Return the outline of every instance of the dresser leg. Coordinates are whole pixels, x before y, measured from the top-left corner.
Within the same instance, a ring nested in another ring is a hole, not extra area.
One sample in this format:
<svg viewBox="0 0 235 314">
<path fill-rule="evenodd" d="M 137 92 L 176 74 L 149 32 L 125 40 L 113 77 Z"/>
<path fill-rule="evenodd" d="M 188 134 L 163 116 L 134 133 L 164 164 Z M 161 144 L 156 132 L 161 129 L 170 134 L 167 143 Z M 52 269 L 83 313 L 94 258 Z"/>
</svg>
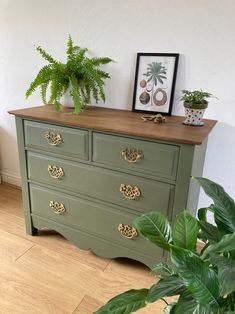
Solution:
<svg viewBox="0 0 235 314">
<path fill-rule="evenodd" d="M 26 233 L 33 236 L 37 235 L 38 231 L 39 230 L 31 225 L 30 227 L 26 226 Z"/>
</svg>

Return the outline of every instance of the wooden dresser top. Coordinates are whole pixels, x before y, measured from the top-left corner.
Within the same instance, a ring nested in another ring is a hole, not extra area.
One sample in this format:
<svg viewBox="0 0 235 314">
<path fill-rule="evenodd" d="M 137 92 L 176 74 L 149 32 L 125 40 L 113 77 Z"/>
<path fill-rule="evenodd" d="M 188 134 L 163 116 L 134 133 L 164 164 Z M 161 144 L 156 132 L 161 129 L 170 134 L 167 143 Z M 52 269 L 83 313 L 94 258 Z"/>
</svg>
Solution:
<svg viewBox="0 0 235 314">
<path fill-rule="evenodd" d="M 28 119 L 63 125 L 67 126 L 85 128 L 100 131 L 116 133 L 151 139 L 173 142 L 196 145 L 200 145 L 207 137 L 209 133 L 215 125 L 217 121 L 215 120 L 204 119 L 204 126 L 200 127 L 188 126 L 182 124 L 182 122 L 185 118 L 181 116 L 167 116 L 166 118 L 167 122 L 160 124 L 152 122 L 144 122 L 140 117 L 146 114 L 133 112 L 125 110 L 109 109 L 94 107 L 87 108 L 79 115 L 75 115 L 71 114 L 72 110 L 64 107 L 60 113 L 55 112 L 54 107 L 50 106 L 41 106 L 39 107 L 35 107 L 10 111 L 9 113 L 24 119 Z"/>
</svg>

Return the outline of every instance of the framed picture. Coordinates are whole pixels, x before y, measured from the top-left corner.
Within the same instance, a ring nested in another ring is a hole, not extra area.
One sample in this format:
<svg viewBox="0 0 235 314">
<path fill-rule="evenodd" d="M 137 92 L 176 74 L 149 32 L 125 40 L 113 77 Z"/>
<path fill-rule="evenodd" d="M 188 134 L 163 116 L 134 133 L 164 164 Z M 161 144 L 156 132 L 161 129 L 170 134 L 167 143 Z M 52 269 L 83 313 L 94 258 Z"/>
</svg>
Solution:
<svg viewBox="0 0 235 314">
<path fill-rule="evenodd" d="M 178 64 L 179 54 L 173 53 L 137 53 L 136 69 L 134 90 L 133 105 L 132 111 L 136 111 L 150 113 L 159 113 L 167 115 L 171 115 L 173 101 L 175 84 Z"/>
</svg>

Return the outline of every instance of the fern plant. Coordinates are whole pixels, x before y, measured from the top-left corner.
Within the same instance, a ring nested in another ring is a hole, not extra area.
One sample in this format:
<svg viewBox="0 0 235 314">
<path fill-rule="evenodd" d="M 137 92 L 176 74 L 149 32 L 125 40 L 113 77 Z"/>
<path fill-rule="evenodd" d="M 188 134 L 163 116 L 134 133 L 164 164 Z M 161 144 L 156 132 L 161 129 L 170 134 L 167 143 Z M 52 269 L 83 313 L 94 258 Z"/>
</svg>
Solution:
<svg viewBox="0 0 235 314">
<path fill-rule="evenodd" d="M 90 58 L 86 56 L 88 49 L 75 46 L 70 35 L 67 44 L 67 59 L 66 63 L 62 63 L 56 60 L 42 48 L 39 46 L 35 48 L 48 63 L 39 72 L 31 84 L 26 92 L 26 99 L 38 88 L 40 87 L 41 97 L 44 104 L 54 104 L 57 111 L 61 109 L 60 99 L 66 91 L 70 90 L 74 105 L 74 113 L 78 115 L 86 104 L 91 102 L 91 97 L 93 97 L 96 103 L 101 99 L 105 103 L 105 98 L 104 87 L 106 79 L 110 78 L 110 75 L 106 72 L 100 69 L 100 66 L 112 62 L 110 58 L 106 57 L 96 58 Z M 50 89 L 50 99 L 47 101 L 46 97 L 48 89 Z"/>
</svg>

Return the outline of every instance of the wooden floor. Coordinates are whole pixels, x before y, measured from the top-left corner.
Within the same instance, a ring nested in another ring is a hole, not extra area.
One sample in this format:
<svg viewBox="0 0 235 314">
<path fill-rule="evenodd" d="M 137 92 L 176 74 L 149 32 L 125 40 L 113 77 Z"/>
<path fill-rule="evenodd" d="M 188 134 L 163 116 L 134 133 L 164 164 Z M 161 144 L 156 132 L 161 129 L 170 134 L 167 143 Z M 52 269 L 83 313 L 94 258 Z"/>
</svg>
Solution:
<svg viewBox="0 0 235 314">
<path fill-rule="evenodd" d="M 7 314 L 68 314 L 91 314 L 112 297 L 129 289 L 149 287 L 157 280 L 150 273 L 149 269 L 141 264 L 128 260 L 109 260 L 97 257 L 90 252 L 80 250 L 59 235 L 52 231 L 42 232 L 33 237 L 25 234 L 21 195 L 21 190 L 1 183 L 0 188 L 0 314 Z M 160 301 L 141 310 L 137 313 L 156 314 L 162 313 L 163 302 Z"/>
</svg>

